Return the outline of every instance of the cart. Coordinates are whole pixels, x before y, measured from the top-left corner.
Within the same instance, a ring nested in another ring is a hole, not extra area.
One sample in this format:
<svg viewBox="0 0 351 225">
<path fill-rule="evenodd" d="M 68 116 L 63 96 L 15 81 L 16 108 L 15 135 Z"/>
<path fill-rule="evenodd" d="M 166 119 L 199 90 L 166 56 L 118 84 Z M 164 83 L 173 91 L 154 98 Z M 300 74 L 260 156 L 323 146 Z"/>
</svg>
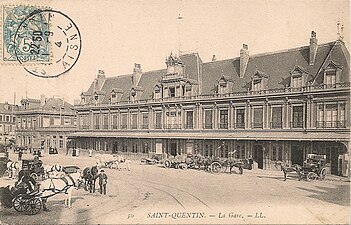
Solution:
<svg viewBox="0 0 351 225">
<path fill-rule="evenodd" d="M 43 178 L 45 173 L 44 172 L 44 168 L 42 162 L 39 158 L 38 156 L 35 156 L 33 160 L 22 160 L 22 169 L 19 173 L 19 180 L 24 174 L 28 174 L 37 182 Z"/>
<path fill-rule="evenodd" d="M 306 159 L 303 165 L 302 169 L 300 173 L 301 174 L 301 178 L 305 178 L 308 181 L 319 179 L 320 180 L 324 180 L 326 176 L 326 170 L 325 165 L 326 159 L 326 155 L 308 154 Z"/>
</svg>

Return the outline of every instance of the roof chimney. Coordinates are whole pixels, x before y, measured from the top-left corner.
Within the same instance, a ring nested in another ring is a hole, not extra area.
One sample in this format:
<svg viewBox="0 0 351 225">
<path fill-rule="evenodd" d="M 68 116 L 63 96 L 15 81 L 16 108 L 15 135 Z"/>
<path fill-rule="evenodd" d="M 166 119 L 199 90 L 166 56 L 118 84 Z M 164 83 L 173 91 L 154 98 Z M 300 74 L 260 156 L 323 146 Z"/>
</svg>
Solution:
<svg viewBox="0 0 351 225">
<path fill-rule="evenodd" d="M 138 86 L 138 84 L 142 74 L 141 64 L 137 63 L 135 63 L 134 66 L 133 71 L 132 82 L 133 86 Z"/>
<path fill-rule="evenodd" d="M 317 42 L 316 33 L 315 31 L 312 31 L 311 34 L 309 50 L 309 65 L 314 65 L 316 57 L 318 46 Z"/>
<path fill-rule="evenodd" d="M 249 59 L 249 53 L 248 46 L 247 44 L 243 44 L 243 48 L 240 51 L 240 73 L 239 77 L 242 78 L 243 78 L 246 70 Z"/>
<path fill-rule="evenodd" d="M 216 61 L 217 60 L 215 55 L 213 55 L 212 58 L 212 62 Z"/>
</svg>

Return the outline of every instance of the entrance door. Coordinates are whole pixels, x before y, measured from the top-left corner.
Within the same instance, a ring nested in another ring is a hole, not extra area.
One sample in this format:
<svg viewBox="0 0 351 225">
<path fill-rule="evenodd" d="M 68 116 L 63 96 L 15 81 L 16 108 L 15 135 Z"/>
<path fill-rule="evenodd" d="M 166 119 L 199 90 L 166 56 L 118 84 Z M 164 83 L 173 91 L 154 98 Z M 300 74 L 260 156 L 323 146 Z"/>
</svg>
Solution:
<svg viewBox="0 0 351 225">
<path fill-rule="evenodd" d="M 263 149 L 262 145 L 254 145 L 254 160 L 258 163 L 258 167 L 259 169 L 263 169 Z"/>
<path fill-rule="evenodd" d="M 170 143 L 170 154 L 174 156 L 178 155 L 177 154 L 177 143 Z"/>
<path fill-rule="evenodd" d="M 300 146 L 294 145 L 293 145 L 291 149 L 291 160 L 292 164 L 304 165 L 303 164 L 303 150 Z"/>
<path fill-rule="evenodd" d="M 331 174 L 334 175 L 339 175 L 338 170 L 339 156 L 339 152 L 337 147 L 332 147 L 331 150 L 331 160 L 330 158 L 331 162 Z"/>
<path fill-rule="evenodd" d="M 117 142 L 114 142 L 113 145 L 113 150 L 112 151 L 113 153 L 117 153 L 118 149 L 117 144 Z"/>
</svg>

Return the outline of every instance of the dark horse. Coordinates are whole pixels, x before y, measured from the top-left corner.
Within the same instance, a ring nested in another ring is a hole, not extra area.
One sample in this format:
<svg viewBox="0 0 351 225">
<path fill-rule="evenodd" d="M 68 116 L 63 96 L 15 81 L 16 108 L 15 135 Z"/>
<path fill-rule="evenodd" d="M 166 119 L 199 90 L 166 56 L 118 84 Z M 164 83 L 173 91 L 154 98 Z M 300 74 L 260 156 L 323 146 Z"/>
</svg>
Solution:
<svg viewBox="0 0 351 225">
<path fill-rule="evenodd" d="M 97 166 L 92 166 L 94 167 L 86 167 L 82 172 L 82 177 L 84 180 L 85 188 L 86 192 L 89 188 L 90 193 L 95 193 L 95 186 L 96 180 L 98 177 L 98 170 Z"/>
<path fill-rule="evenodd" d="M 298 179 L 300 182 L 301 178 L 301 173 L 302 167 L 300 165 L 296 164 L 290 165 L 292 166 L 286 165 L 285 165 L 282 163 L 278 163 L 278 168 L 279 166 L 281 167 L 281 171 L 283 171 L 284 175 L 284 181 L 286 181 L 288 173 L 292 173 L 296 172 L 298 176 Z"/>
</svg>

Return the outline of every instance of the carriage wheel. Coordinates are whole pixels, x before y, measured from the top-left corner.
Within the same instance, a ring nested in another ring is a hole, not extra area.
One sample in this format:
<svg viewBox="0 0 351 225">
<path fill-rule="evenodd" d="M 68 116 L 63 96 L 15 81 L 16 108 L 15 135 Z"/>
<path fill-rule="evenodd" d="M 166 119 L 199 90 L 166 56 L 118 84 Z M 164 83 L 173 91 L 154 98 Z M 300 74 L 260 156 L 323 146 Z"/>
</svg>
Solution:
<svg viewBox="0 0 351 225">
<path fill-rule="evenodd" d="M 316 175 L 314 172 L 309 172 L 307 175 L 307 181 L 315 180 L 317 176 Z"/>
<path fill-rule="evenodd" d="M 13 201 L 13 206 L 16 211 L 20 212 L 24 212 L 28 206 L 27 201 L 27 200 L 22 198 L 22 196 L 18 196 L 20 197 L 15 197 L 15 199 Z"/>
<path fill-rule="evenodd" d="M 28 205 L 26 209 L 26 214 L 30 215 L 34 215 L 38 213 L 41 210 L 42 206 L 42 202 L 41 198 L 37 197 L 30 199 L 27 203 Z"/>
<path fill-rule="evenodd" d="M 320 180 L 324 180 L 326 176 L 326 170 L 327 169 L 323 168 L 320 173 Z"/>
<path fill-rule="evenodd" d="M 165 160 L 164 164 L 165 168 L 170 168 L 171 166 L 171 162 L 169 160 Z"/>
<path fill-rule="evenodd" d="M 221 164 L 217 162 L 213 162 L 210 167 L 211 169 L 211 173 L 219 173 L 220 172 L 222 168 Z"/>
<path fill-rule="evenodd" d="M 182 170 L 186 170 L 188 168 L 187 164 L 183 163 L 179 165 Z"/>
</svg>

